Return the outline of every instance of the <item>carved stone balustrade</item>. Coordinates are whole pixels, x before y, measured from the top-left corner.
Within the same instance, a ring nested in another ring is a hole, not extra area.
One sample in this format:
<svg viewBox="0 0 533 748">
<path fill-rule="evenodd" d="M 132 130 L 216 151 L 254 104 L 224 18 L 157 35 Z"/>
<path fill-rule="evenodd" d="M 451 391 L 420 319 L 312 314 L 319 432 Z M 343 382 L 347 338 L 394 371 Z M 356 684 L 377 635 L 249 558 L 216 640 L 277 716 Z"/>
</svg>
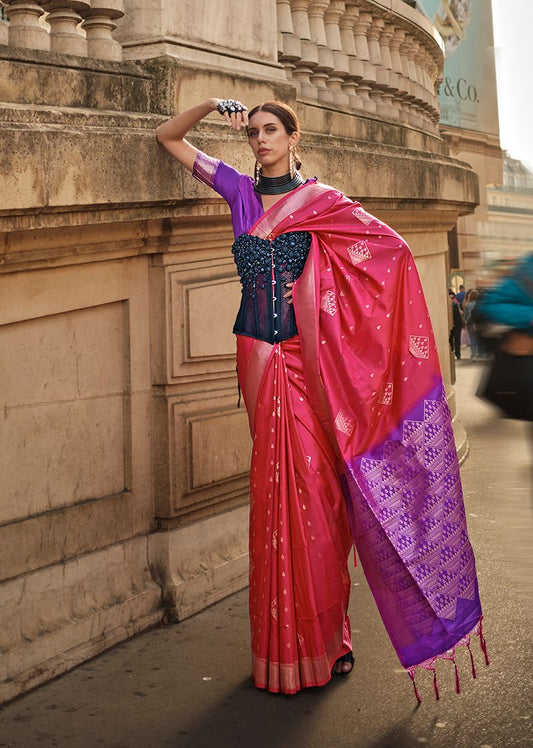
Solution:
<svg viewBox="0 0 533 748">
<path fill-rule="evenodd" d="M 343 107 L 349 105 L 349 95 L 342 89 L 344 82 L 349 74 L 349 64 L 348 55 L 342 49 L 342 45 L 340 33 L 340 20 L 345 10 L 345 4 L 344 0 L 331 0 L 329 5 L 324 14 L 324 20 L 326 37 L 328 45 L 333 52 L 333 62 L 334 68 L 326 84 L 329 89 L 333 91 L 333 99 L 335 104 Z"/>
<path fill-rule="evenodd" d="M 118 61 L 122 60 L 122 46 L 112 38 L 112 33 L 116 27 L 116 20 L 124 16 L 123 0 L 90 0 L 90 9 L 80 11 L 84 19 L 82 26 L 86 33 L 89 56 L 94 58 Z"/>
<path fill-rule="evenodd" d="M 87 56 L 87 39 L 81 34 L 78 26 L 82 20 L 80 12 L 88 9 L 90 5 L 89 1 L 79 0 L 45 0 L 40 4 L 48 13 L 46 20 L 50 26 L 50 50 L 55 53 Z"/>
<path fill-rule="evenodd" d="M 0 43 L 22 48 L 49 51 L 60 54 L 65 54 L 109 60 L 122 61 L 122 46 L 113 38 L 112 33 L 116 27 L 116 21 L 124 15 L 123 0 L 0 0 L 0 9 L 4 10 L 6 18 L 0 17 Z"/>
<path fill-rule="evenodd" d="M 301 59 L 294 61 L 294 71 L 293 75 L 298 85 L 302 98 L 317 99 L 317 87 L 311 80 L 311 76 L 318 63 L 318 53 L 316 44 L 311 39 L 311 32 L 308 11 L 310 0 L 292 0 L 290 1 L 294 32 L 295 36 L 300 40 L 301 48 Z"/>
<path fill-rule="evenodd" d="M 311 0 L 308 10 L 311 35 L 311 40 L 316 44 L 318 56 L 318 63 L 311 76 L 311 81 L 317 86 L 317 93 L 319 101 L 326 103 L 333 103 L 334 99 L 333 91 L 327 86 L 327 82 L 331 77 L 334 71 L 333 51 L 328 45 L 325 29 L 324 18 L 324 14 L 330 4 L 330 0 Z"/>
<path fill-rule="evenodd" d="M 0 1 L 0 44 L 4 45 L 8 45 L 9 32 L 8 25 L 4 17 L 5 11 Z"/>
<path fill-rule="evenodd" d="M 359 111 L 408 124 L 416 128 L 436 132 L 439 117 L 438 86 L 443 63 L 442 41 L 427 18 L 401 0 L 277 0 L 278 16 L 279 61 L 284 66 L 288 78 L 294 81 L 301 97 L 344 109 Z"/>
<path fill-rule="evenodd" d="M 345 4 L 345 9 L 339 23 L 341 43 L 341 47 L 347 56 L 348 60 L 348 73 L 345 77 L 342 88 L 348 94 L 350 107 L 355 110 L 363 108 L 363 102 L 361 97 L 357 95 L 358 87 L 358 82 L 363 78 L 362 65 L 356 54 L 354 31 L 354 26 L 359 12 L 353 1 L 348 0 Z"/>
<path fill-rule="evenodd" d="M 33 0 L 4 0 L 2 5 L 7 6 L 9 16 L 8 35 L 8 44 L 17 47 L 48 51 L 50 47 L 50 37 L 48 31 L 40 23 L 40 19 L 44 12 L 42 4 Z"/>
</svg>

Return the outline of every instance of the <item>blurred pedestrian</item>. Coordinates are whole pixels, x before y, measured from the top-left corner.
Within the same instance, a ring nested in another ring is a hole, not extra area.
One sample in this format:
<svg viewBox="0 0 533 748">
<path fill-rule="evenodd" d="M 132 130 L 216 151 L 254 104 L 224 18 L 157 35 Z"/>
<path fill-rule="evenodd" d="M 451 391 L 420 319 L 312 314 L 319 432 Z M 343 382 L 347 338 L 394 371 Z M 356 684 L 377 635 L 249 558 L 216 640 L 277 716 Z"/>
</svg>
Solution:
<svg viewBox="0 0 533 748">
<path fill-rule="evenodd" d="M 482 352 L 478 332 L 478 328 L 475 311 L 476 306 L 479 301 L 479 293 L 476 288 L 469 291 L 465 301 L 464 312 L 464 319 L 469 338 L 471 350 L 471 360 L 476 360 L 482 357 Z"/>
<path fill-rule="evenodd" d="M 449 338 L 450 348 L 457 360 L 461 360 L 461 336 L 464 323 L 462 311 L 457 301 L 456 295 L 451 289 L 448 293 L 452 306 L 452 327 Z"/>
<path fill-rule="evenodd" d="M 460 308 L 462 309 L 464 305 L 466 296 L 465 286 L 461 284 L 459 287 L 459 291 L 456 295 L 456 300 Z"/>
<path fill-rule="evenodd" d="M 516 264 L 511 272 L 487 293 L 482 303 L 482 313 L 489 321 L 507 326 L 507 330 L 495 352 L 493 363 L 485 379 L 480 386 L 479 394 L 494 403 L 509 417 L 533 422 L 533 253 L 530 253 L 521 261 Z"/>
</svg>

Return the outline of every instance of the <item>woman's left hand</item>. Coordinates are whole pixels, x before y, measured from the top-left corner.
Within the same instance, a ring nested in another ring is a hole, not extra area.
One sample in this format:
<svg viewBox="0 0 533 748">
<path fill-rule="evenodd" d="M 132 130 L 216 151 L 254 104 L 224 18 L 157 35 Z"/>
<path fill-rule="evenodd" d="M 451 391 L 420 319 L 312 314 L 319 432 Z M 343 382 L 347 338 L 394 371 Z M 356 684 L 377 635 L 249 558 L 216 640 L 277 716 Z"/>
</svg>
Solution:
<svg viewBox="0 0 533 748">
<path fill-rule="evenodd" d="M 217 108 L 220 114 L 222 114 L 230 126 L 239 132 L 243 126 L 247 128 L 248 122 L 248 118 L 247 107 L 239 101 L 228 99 L 218 100 Z"/>
<path fill-rule="evenodd" d="M 284 294 L 283 293 L 283 298 L 286 299 L 288 304 L 292 304 L 293 302 L 293 297 L 292 288 L 294 284 L 294 282 L 290 282 L 285 284 L 285 286 L 290 290 Z"/>
</svg>

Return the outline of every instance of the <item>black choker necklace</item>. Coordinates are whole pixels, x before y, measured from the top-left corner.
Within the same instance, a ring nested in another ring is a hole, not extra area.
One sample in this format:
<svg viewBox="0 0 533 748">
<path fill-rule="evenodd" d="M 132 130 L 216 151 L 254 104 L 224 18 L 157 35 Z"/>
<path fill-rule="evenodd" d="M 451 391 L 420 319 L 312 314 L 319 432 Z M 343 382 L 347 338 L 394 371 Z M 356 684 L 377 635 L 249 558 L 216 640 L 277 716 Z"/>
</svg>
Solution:
<svg viewBox="0 0 533 748">
<path fill-rule="evenodd" d="M 269 194 L 274 195 L 288 192 L 302 185 L 305 181 L 299 172 L 296 170 L 291 178 L 290 172 L 278 177 L 267 177 L 259 173 L 257 181 L 255 183 L 255 190 L 262 194 Z"/>
</svg>

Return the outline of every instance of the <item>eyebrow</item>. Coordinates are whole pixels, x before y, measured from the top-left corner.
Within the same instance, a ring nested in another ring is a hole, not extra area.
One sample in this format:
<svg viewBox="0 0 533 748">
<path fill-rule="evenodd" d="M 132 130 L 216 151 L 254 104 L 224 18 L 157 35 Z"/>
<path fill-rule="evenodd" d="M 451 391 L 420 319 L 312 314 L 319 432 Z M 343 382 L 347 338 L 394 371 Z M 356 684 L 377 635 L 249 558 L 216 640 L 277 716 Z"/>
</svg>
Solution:
<svg viewBox="0 0 533 748">
<path fill-rule="evenodd" d="M 277 126 L 277 123 L 271 122 L 263 124 L 263 127 L 273 126 Z M 249 125 L 248 128 L 248 130 L 253 129 L 259 129 L 259 127 L 257 126 L 253 126 Z"/>
</svg>

